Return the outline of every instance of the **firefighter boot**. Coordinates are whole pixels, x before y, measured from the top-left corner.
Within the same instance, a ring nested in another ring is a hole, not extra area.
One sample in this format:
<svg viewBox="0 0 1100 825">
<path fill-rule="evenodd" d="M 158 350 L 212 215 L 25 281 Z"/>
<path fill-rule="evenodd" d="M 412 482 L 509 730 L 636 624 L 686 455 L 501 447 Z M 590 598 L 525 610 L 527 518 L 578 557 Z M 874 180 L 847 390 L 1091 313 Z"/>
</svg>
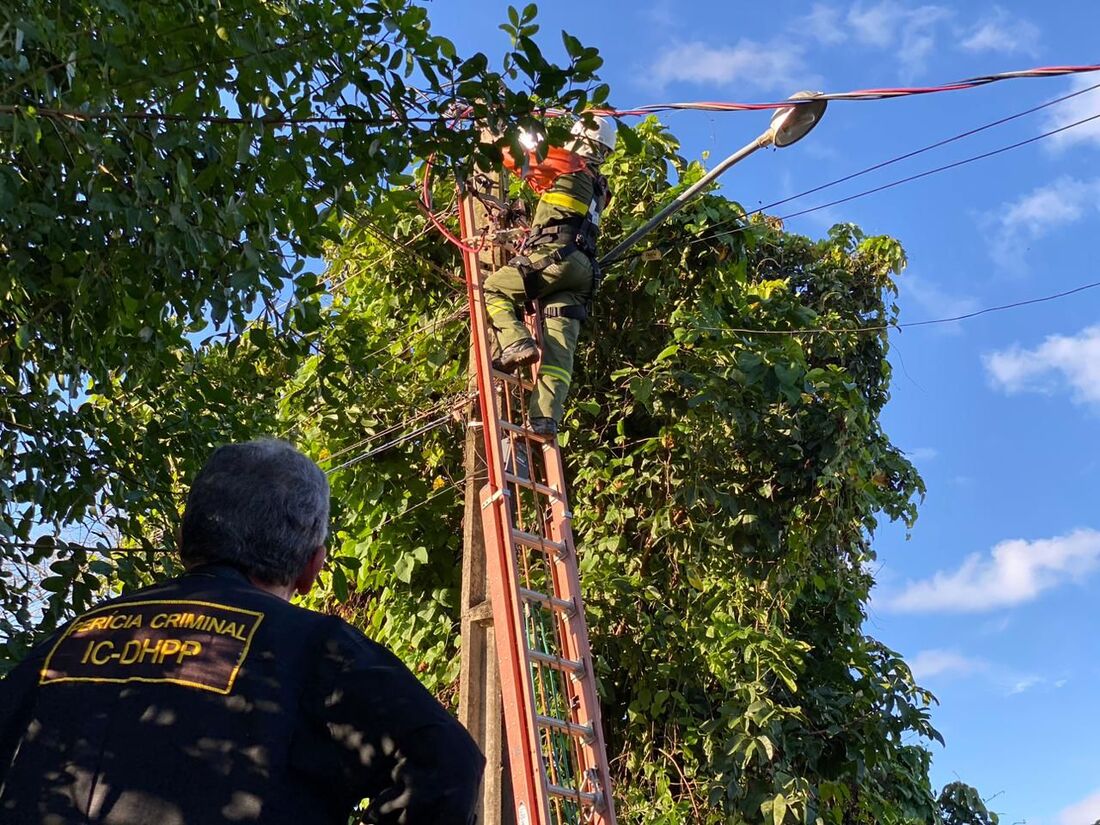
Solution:
<svg viewBox="0 0 1100 825">
<path fill-rule="evenodd" d="M 553 418 L 545 417 L 532 417 L 529 421 L 529 429 L 537 435 L 551 437 L 556 436 L 558 429 L 557 423 Z"/>
<path fill-rule="evenodd" d="M 528 338 L 513 343 L 504 348 L 493 364 L 496 369 L 508 373 L 513 373 L 518 368 L 535 362 L 539 357 L 539 348 L 533 339 Z"/>
</svg>

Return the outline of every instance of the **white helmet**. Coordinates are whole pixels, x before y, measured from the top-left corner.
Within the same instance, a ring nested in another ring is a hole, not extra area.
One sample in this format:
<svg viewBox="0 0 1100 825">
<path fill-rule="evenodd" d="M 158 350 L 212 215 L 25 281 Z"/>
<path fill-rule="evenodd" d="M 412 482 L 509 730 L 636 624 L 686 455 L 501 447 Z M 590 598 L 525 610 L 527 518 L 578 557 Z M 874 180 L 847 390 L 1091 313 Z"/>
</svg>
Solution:
<svg viewBox="0 0 1100 825">
<path fill-rule="evenodd" d="M 578 119 L 570 129 L 574 139 L 565 147 L 583 156 L 594 157 L 598 155 L 603 158 L 615 148 L 617 137 L 617 128 L 612 118 L 601 116 L 595 116 L 593 126 L 588 126 L 584 119 Z"/>
</svg>

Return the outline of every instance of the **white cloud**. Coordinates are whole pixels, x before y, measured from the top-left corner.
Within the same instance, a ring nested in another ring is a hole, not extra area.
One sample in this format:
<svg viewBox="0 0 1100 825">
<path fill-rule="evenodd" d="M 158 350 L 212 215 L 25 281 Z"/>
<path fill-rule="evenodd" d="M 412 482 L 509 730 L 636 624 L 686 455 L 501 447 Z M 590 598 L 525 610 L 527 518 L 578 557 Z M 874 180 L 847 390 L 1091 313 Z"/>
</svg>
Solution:
<svg viewBox="0 0 1100 825">
<path fill-rule="evenodd" d="M 1060 128 L 1100 113 L 1100 89 L 1090 90 L 1048 109 L 1042 129 L 1045 132 Z M 1055 135 L 1048 139 L 1046 144 L 1055 151 L 1063 150 L 1069 147 L 1084 144 L 1100 148 L 1100 119 L 1098 119 Z M 1091 73 L 1072 78 L 1067 93 L 1082 91 L 1097 84 L 1098 78 Z"/>
<path fill-rule="evenodd" d="M 847 34 L 842 27 L 842 12 L 835 7 L 822 3 L 815 3 L 810 13 L 800 20 L 795 28 L 799 31 L 808 33 L 814 38 L 824 45 L 834 45 L 844 42 L 847 38 Z"/>
<path fill-rule="evenodd" d="M 1042 689 L 1048 692 L 1063 687 L 1068 680 L 1063 678 L 1055 682 L 1037 674 L 1022 672 L 985 659 L 966 655 L 954 649 L 926 649 L 907 660 L 916 682 L 939 681 L 968 677 L 978 677 L 988 688 L 1005 697 L 1015 696 L 1037 689 Z"/>
<path fill-rule="evenodd" d="M 1039 685 L 1045 684 L 1045 680 L 1041 677 L 1034 675 L 1027 675 L 1014 679 L 1008 687 L 1006 695 L 1010 696 L 1017 695 L 1024 693 Z"/>
<path fill-rule="evenodd" d="M 952 12 L 944 7 L 936 5 L 907 6 L 895 0 L 883 0 L 875 5 L 866 5 L 861 2 L 854 4 L 849 11 L 846 19 L 857 41 L 869 46 L 895 49 L 905 76 L 913 76 L 922 72 L 925 68 L 926 59 L 936 47 L 937 26 L 952 16 Z"/>
<path fill-rule="evenodd" d="M 669 0 L 660 0 L 651 5 L 642 12 L 649 23 L 664 29 L 679 28 L 684 18 L 678 13 Z"/>
<path fill-rule="evenodd" d="M 909 321 L 951 318 L 970 313 L 978 308 L 978 302 L 974 297 L 961 293 L 957 285 L 947 288 L 923 277 L 907 271 L 899 286 L 902 298 L 916 303 L 923 310 L 920 316 L 910 316 L 906 312 L 901 319 L 903 323 Z M 946 326 L 940 325 L 937 329 L 941 332 L 961 332 L 960 324 L 951 324 Z"/>
<path fill-rule="evenodd" d="M 745 38 L 731 46 L 712 46 L 700 41 L 683 42 L 666 48 L 659 56 L 652 69 L 653 78 L 662 86 L 675 82 L 724 85 L 735 83 L 760 90 L 789 92 L 811 79 L 805 68 L 800 50 L 778 45 L 765 45 Z"/>
<path fill-rule="evenodd" d="M 1087 825 L 1100 819 L 1100 789 L 1078 802 L 1063 809 L 1059 814 L 1058 821 L 1059 825 Z"/>
<path fill-rule="evenodd" d="M 953 650 L 934 649 L 922 650 L 908 662 L 915 679 L 919 681 L 938 676 L 959 675 L 965 675 L 987 669 L 987 663 L 981 660 L 968 657 Z"/>
<path fill-rule="evenodd" d="M 893 43 L 898 29 L 902 26 L 907 12 L 899 3 L 884 0 L 876 5 L 867 7 L 857 2 L 850 10 L 847 16 L 847 22 L 858 40 L 868 45 L 885 48 Z"/>
<path fill-rule="evenodd" d="M 1100 566 L 1100 530 L 1080 529 L 1067 535 L 1032 541 L 1017 539 L 999 542 L 987 556 L 972 553 L 955 571 L 939 571 L 930 578 L 908 583 L 901 593 L 886 601 L 888 608 L 898 612 L 980 612 L 1033 601 L 1044 592 L 1068 582 L 1082 581 Z"/>
<path fill-rule="evenodd" d="M 831 47 L 851 41 L 864 47 L 892 52 L 899 61 L 903 78 L 925 73 L 930 56 L 946 47 L 940 40 L 953 39 L 957 47 L 972 53 L 997 52 L 1035 54 L 1041 32 L 1033 22 L 1013 15 L 1000 6 L 995 6 L 984 16 L 970 22 L 959 21 L 959 13 L 948 6 L 932 3 L 915 4 L 904 0 L 856 0 L 850 5 L 815 2 L 809 13 L 798 19 L 790 31 L 803 37 L 807 35 L 821 45 Z"/>
<path fill-rule="evenodd" d="M 912 461 L 918 462 L 925 461 L 930 461 L 934 459 L 938 456 L 938 450 L 931 447 L 919 447 L 906 452 L 907 457 Z"/>
<path fill-rule="evenodd" d="M 993 385 L 1009 394 L 1024 392 L 1050 392 L 1064 386 L 1069 388 L 1076 402 L 1100 406 L 1100 324 L 1086 328 L 1075 336 L 1051 335 L 1037 347 L 1029 350 L 1017 346 L 983 355 L 983 362 Z"/>
<path fill-rule="evenodd" d="M 976 53 L 989 52 L 1022 53 L 1032 55 L 1036 54 L 1040 33 L 1039 28 L 1033 23 L 1025 19 L 1013 17 L 1010 13 L 1000 6 L 995 6 L 990 14 L 970 28 L 967 35 L 960 45 L 964 50 Z"/>
<path fill-rule="evenodd" d="M 993 227 L 990 239 L 992 256 L 1004 268 L 1016 271 L 1022 267 L 1028 244 L 1040 239 L 1057 229 L 1079 221 L 1091 212 L 1100 210 L 1100 179 L 1088 181 L 1064 176 L 1052 183 L 1041 187 L 998 209 L 995 214 L 986 216 L 986 225 Z"/>
</svg>

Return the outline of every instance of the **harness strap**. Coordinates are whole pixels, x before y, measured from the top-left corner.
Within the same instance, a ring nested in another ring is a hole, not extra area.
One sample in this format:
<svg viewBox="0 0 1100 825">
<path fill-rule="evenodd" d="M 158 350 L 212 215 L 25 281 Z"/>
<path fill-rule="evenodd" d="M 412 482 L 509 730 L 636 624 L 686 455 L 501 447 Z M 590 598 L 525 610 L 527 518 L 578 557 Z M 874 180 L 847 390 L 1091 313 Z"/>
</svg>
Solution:
<svg viewBox="0 0 1100 825">
<path fill-rule="evenodd" d="M 518 255 L 510 261 L 510 265 L 516 268 L 522 277 L 526 297 L 532 301 L 536 299 L 539 293 L 538 276 L 545 269 L 561 261 L 575 250 L 576 246 L 566 246 L 547 255 L 536 263 L 525 255 Z"/>
<path fill-rule="evenodd" d="M 574 305 L 572 306 L 564 306 L 546 307 L 542 309 L 543 316 L 547 318 L 553 318 L 560 317 L 584 321 L 590 316 L 587 307 L 583 305 Z"/>
</svg>

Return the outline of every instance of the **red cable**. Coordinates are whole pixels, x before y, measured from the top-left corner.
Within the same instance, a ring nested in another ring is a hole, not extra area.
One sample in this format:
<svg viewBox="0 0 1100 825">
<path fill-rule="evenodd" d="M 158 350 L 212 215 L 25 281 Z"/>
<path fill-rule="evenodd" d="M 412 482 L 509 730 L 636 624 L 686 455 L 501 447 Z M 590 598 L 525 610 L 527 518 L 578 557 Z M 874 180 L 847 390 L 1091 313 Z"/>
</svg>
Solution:
<svg viewBox="0 0 1100 825">
<path fill-rule="evenodd" d="M 1100 64 L 1087 65 L 1038 67 L 1030 70 L 1007 72 L 971 78 L 940 85 L 916 87 L 894 87 L 862 89 L 846 92 L 815 95 L 807 100 L 871 100 L 920 95 L 969 89 L 1005 80 L 1066 75 L 1100 71 Z M 772 102 L 746 103 L 734 102 L 697 102 L 648 105 L 631 109 L 589 109 L 592 114 L 616 117 L 643 116 L 660 112 L 678 110 L 726 111 L 750 111 L 786 108 L 800 101 L 785 100 Z M 546 114 L 567 114 L 560 110 L 548 110 Z"/>
<path fill-rule="evenodd" d="M 453 234 L 442 222 L 433 210 L 430 185 L 432 165 L 434 154 L 426 160 L 422 188 L 421 200 L 418 204 L 435 228 L 453 245 L 465 253 L 478 254 L 484 247 L 484 240 L 476 247 L 472 247 L 466 244 L 458 237 Z"/>
</svg>

